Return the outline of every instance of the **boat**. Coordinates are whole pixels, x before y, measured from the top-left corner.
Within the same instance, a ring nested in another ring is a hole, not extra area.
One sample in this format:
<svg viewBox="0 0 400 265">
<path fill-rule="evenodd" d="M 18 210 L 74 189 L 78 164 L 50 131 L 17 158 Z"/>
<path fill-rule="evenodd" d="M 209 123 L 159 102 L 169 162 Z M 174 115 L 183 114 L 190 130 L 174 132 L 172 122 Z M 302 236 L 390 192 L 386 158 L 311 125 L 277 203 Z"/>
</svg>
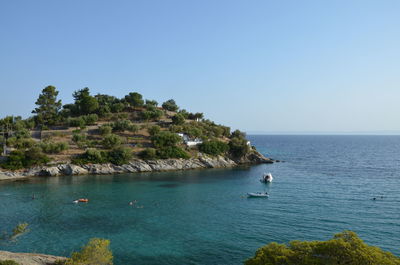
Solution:
<svg viewBox="0 0 400 265">
<path fill-rule="evenodd" d="M 249 198 L 254 197 L 254 198 L 258 197 L 262 198 L 261 197 L 265 198 L 270 196 L 268 194 L 267 192 L 254 192 L 252 193 L 247 193 L 247 195 Z"/>
<path fill-rule="evenodd" d="M 90 201 L 86 198 L 81 198 L 75 201 L 74 202 L 78 201 L 79 202 L 86 202 Z"/>
<path fill-rule="evenodd" d="M 268 183 L 272 182 L 273 178 L 271 173 L 265 173 L 260 180 L 261 181 L 259 182 Z"/>
</svg>

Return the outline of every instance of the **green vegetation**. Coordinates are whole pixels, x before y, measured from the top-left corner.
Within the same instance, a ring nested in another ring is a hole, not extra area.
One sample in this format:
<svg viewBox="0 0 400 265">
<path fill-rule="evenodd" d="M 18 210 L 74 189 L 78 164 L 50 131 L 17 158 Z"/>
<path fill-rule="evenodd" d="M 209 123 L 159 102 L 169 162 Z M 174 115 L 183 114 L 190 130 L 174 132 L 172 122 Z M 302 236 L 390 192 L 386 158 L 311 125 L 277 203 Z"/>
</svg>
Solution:
<svg viewBox="0 0 400 265">
<path fill-rule="evenodd" d="M 179 108 L 176 103 L 175 100 L 171 99 L 169 100 L 168 100 L 162 104 L 162 108 L 166 110 L 176 112 Z"/>
<path fill-rule="evenodd" d="M 274 242 L 258 249 L 254 257 L 249 259 L 244 263 L 247 265 L 334 265 L 338 264 L 357 265 L 400 265 L 400 259 L 389 252 L 386 252 L 377 247 L 367 245 L 353 232 L 349 231 L 345 231 L 335 235 L 332 240 L 322 241 L 291 241 L 289 245 L 279 244 Z"/>
<path fill-rule="evenodd" d="M 111 149 L 120 146 L 122 143 L 121 137 L 117 136 L 119 135 L 111 134 L 109 134 L 105 136 L 102 142 L 103 147 L 107 149 Z"/>
<path fill-rule="evenodd" d="M 76 252 L 72 253 L 71 258 L 67 260 L 64 264 L 67 265 L 113 265 L 113 256 L 111 251 L 109 247 L 110 241 L 105 239 L 93 238 L 89 242 L 86 246 L 83 246 L 80 252 Z"/>
<path fill-rule="evenodd" d="M 40 125 L 54 125 L 58 120 L 58 114 L 60 110 L 62 105 L 61 100 L 57 100 L 58 92 L 54 86 L 48 86 L 43 89 L 36 102 L 35 103 L 38 107 L 33 110 L 32 113 L 36 113 L 36 123 Z"/>
<path fill-rule="evenodd" d="M 212 140 L 210 141 L 206 141 L 199 145 L 199 150 L 204 153 L 211 155 L 219 155 L 224 153 L 228 151 L 229 149 L 229 145 L 224 142 L 216 140 Z"/>
<path fill-rule="evenodd" d="M 24 120 L 20 117 L 8 116 L 0 120 L 0 152 L 6 147 L 7 154 L 5 159 L 1 159 L 0 167 L 11 170 L 21 169 L 33 166 L 44 165 L 52 160 L 59 161 L 70 161 L 81 164 L 88 163 L 111 163 L 120 164 L 134 157 L 146 159 L 189 158 L 199 152 L 211 155 L 219 155 L 223 154 L 232 158 L 239 158 L 252 151 L 248 145 L 244 134 L 239 131 L 230 132 L 230 128 L 205 119 L 203 113 L 192 113 L 180 108 L 172 98 L 162 103 L 162 107 L 158 107 L 158 102 L 150 99 L 144 99 L 140 93 L 132 92 L 121 98 L 103 94 L 92 95 L 88 87 L 73 92 L 74 103 L 61 105 L 61 101 L 57 99 L 59 91 L 53 86 L 48 86 L 43 89 L 36 102 L 37 106 L 33 112 L 34 116 Z M 196 146 L 188 146 L 186 142 L 201 138 L 203 144 Z M 185 135 L 180 137 L 177 133 Z"/>
</svg>

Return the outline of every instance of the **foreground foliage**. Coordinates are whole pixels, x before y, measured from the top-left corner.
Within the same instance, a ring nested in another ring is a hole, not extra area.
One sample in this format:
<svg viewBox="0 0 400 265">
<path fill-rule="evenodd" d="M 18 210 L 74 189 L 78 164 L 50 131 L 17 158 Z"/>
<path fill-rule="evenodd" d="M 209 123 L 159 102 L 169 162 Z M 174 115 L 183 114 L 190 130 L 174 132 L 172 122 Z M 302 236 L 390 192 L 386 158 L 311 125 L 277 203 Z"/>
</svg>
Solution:
<svg viewBox="0 0 400 265">
<path fill-rule="evenodd" d="M 292 241 L 287 245 L 274 242 L 258 249 L 254 257 L 247 260 L 244 265 L 335 265 L 339 264 L 354 265 L 400 265 L 400 259 L 389 252 L 384 251 L 377 247 L 367 245 L 353 231 L 345 231 L 335 235 L 332 240 L 322 241 Z"/>
<path fill-rule="evenodd" d="M 109 247 L 111 241 L 107 240 L 98 238 L 92 238 L 86 246 L 82 247 L 82 251 L 72 253 L 71 259 L 66 260 L 65 265 L 113 265 L 113 256 L 111 251 Z"/>
</svg>

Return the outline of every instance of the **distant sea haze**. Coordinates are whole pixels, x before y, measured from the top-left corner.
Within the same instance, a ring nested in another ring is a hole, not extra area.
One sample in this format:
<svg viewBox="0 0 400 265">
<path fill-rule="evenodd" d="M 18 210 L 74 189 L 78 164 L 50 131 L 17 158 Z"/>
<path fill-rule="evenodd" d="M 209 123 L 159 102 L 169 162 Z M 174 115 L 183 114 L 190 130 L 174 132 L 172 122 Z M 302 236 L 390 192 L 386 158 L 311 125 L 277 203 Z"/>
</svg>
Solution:
<svg viewBox="0 0 400 265">
<path fill-rule="evenodd" d="M 0 231 L 9 231 L 20 222 L 30 223 L 31 231 L 10 244 L 2 245 L 2 249 L 11 251 L 44 253 L 66 256 L 77 250 L 91 238 L 98 237 L 110 239 L 116 264 L 241 264 L 260 247 L 272 241 L 286 243 L 292 240 L 328 240 L 335 234 L 344 230 L 354 230 L 367 243 L 399 255 L 400 209 L 400 136 L 274 135 L 250 135 L 249 140 L 265 155 L 286 162 L 247 167 L 156 173 L 143 173 L 120 175 L 37 178 L 22 182 L 0 183 Z M 268 191 L 269 199 L 247 199 L 246 192 Z M 268 186 L 258 181 L 264 172 L 272 172 L 274 179 Z M 72 199 L 88 198 L 89 202 L 85 204 L 73 204 Z M 129 205 L 129 201 L 138 201 L 133 205 Z M 35 193 L 35 200 L 30 199 Z"/>
</svg>

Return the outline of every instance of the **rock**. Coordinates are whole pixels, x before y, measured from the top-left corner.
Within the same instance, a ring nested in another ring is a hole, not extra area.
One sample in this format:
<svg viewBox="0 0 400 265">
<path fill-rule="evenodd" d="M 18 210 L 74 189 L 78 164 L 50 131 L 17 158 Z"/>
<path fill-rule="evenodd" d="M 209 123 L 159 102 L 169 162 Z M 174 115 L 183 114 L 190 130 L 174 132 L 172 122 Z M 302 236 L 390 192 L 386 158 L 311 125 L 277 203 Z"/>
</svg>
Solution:
<svg viewBox="0 0 400 265">
<path fill-rule="evenodd" d="M 57 166 L 54 166 L 50 167 L 46 167 L 42 168 L 42 169 L 39 173 L 40 176 L 56 176 L 61 175 L 59 168 Z"/>
<path fill-rule="evenodd" d="M 148 161 L 137 159 L 132 160 L 129 164 L 119 166 L 111 164 L 89 164 L 80 166 L 71 164 L 65 164 L 42 167 L 35 167 L 28 169 L 24 172 L 0 171 L 0 180 L 7 179 L 16 179 L 25 177 L 42 176 L 76 175 L 96 174 L 100 175 L 126 173 L 160 171 L 185 170 L 204 168 L 225 168 L 237 166 L 239 164 L 250 164 L 273 163 L 273 160 L 265 157 L 256 151 L 253 151 L 240 159 L 233 159 L 223 156 L 218 156 L 214 157 L 203 154 L 199 154 L 199 158 L 183 159 L 168 159 L 148 160 Z"/>
<path fill-rule="evenodd" d="M 16 253 L 5 251 L 0 251 L 0 261 L 8 260 L 12 260 L 16 262 L 21 265 L 51 265 L 55 264 L 55 262 L 60 260 L 63 261 L 67 259 L 68 258 L 63 257 L 48 255 L 32 253 Z"/>
</svg>

